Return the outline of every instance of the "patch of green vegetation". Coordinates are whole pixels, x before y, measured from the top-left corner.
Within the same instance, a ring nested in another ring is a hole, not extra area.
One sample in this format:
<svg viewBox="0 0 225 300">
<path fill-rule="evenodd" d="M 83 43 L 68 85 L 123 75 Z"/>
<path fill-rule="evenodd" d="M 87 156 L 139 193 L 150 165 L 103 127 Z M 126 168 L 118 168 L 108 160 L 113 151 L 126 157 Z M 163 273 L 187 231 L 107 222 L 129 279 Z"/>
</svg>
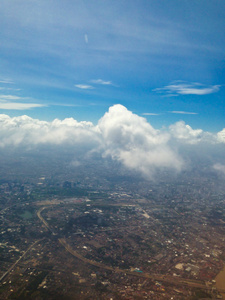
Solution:
<svg viewBox="0 0 225 300">
<path fill-rule="evenodd" d="M 20 215 L 24 220 L 31 219 L 33 218 L 33 214 L 29 211 L 27 210 L 25 211 L 21 214 Z"/>
<path fill-rule="evenodd" d="M 210 294 L 203 290 L 197 290 L 196 289 L 195 294 L 192 298 L 191 300 L 206 299 L 211 299 L 212 297 Z"/>
</svg>

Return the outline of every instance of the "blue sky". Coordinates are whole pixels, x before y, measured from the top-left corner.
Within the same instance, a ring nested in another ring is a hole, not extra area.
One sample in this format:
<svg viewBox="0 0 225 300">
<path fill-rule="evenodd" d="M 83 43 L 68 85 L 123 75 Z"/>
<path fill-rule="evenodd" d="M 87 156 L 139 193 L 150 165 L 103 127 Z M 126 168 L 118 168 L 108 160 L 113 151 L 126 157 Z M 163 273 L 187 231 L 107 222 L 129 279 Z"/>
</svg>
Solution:
<svg viewBox="0 0 225 300">
<path fill-rule="evenodd" d="M 84 120 L 96 123 L 113 104 L 121 104 L 134 113 L 144 117 L 156 128 L 161 128 L 182 120 L 193 128 L 200 128 L 207 131 L 221 131 L 225 126 L 225 71 L 225 2 L 216 0 L 168 1 L 143 1 L 97 1 L 46 1 L 1 0 L 0 14 L 0 113 L 11 117 L 25 114 L 34 118 L 50 121 L 56 118 L 62 119 L 72 117 L 79 121 Z"/>
</svg>

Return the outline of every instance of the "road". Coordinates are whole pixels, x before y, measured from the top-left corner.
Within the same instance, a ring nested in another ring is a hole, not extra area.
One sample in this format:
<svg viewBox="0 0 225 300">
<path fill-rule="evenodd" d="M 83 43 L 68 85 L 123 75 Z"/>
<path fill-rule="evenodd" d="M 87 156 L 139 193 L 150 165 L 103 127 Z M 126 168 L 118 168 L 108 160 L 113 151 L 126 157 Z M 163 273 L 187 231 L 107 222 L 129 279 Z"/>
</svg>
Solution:
<svg viewBox="0 0 225 300">
<path fill-rule="evenodd" d="M 46 210 L 46 207 L 42 207 L 42 209 L 41 207 L 37 213 L 38 218 L 40 219 L 46 228 L 47 229 L 51 232 L 53 233 L 49 225 L 48 224 L 41 215 L 41 213 L 45 208 Z"/>
<path fill-rule="evenodd" d="M 6 278 L 6 277 L 20 261 L 28 252 L 34 245 L 41 241 L 41 239 L 36 241 L 31 245 L 29 247 L 17 261 L 3 274 L 0 279 L 0 281 L 1 283 L 3 279 Z"/>
</svg>

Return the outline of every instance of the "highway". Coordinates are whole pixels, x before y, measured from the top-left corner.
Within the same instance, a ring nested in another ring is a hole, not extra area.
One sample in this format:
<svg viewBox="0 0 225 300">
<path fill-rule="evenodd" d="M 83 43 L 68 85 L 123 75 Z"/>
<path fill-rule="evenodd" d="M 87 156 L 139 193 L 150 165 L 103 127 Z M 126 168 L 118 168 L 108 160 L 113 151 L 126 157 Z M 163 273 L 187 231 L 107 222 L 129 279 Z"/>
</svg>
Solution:
<svg viewBox="0 0 225 300">
<path fill-rule="evenodd" d="M 42 207 L 42 209 L 41 207 L 37 213 L 38 218 L 40 219 L 46 228 L 47 229 L 51 232 L 53 233 L 49 225 L 48 224 L 41 215 L 41 213 L 45 208 L 46 210 L 46 207 Z"/>
</svg>

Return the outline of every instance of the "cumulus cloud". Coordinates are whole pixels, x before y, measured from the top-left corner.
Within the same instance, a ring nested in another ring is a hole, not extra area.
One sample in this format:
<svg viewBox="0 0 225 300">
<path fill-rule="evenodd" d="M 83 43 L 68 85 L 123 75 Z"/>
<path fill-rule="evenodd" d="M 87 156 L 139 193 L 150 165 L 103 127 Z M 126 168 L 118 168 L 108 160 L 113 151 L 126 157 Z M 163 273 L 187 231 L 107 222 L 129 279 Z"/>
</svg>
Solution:
<svg viewBox="0 0 225 300">
<path fill-rule="evenodd" d="M 65 145 L 81 145 L 81 146 L 94 143 L 98 139 L 95 128 L 91 122 L 78 122 L 72 118 L 69 118 L 61 121 L 57 119 L 51 122 L 42 121 L 35 119 L 33 119 L 25 115 L 24 116 L 11 118 L 6 115 L 0 115 L 0 146 L 3 147 L 14 145 L 15 146 L 31 146 L 45 144 L 50 144 L 59 145 L 65 143 Z"/>
<path fill-rule="evenodd" d="M 204 135 L 203 130 L 199 129 L 193 129 L 183 121 L 179 121 L 169 127 L 170 132 L 173 137 L 174 138 L 190 144 L 194 144 L 197 143 L 202 140 Z"/>
<path fill-rule="evenodd" d="M 225 143 L 225 127 L 223 130 L 217 133 L 217 138 L 218 142 L 223 143 Z"/>
<path fill-rule="evenodd" d="M 150 179 L 157 169 L 168 168 L 179 172 L 184 165 L 183 159 L 179 154 L 179 147 L 188 143 L 191 147 L 202 142 L 212 144 L 221 143 L 225 143 L 225 129 L 215 135 L 205 132 L 200 129 L 193 129 L 182 121 L 176 123 L 172 125 L 167 129 L 159 130 L 154 129 L 146 119 L 135 114 L 128 110 L 123 105 L 113 105 L 98 122 L 97 125 L 85 121 L 79 122 L 72 118 L 68 118 L 63 120 L 56 119 L 51 122 L 43 121 L 31 118 L 26 115 L 12 118 L 5 114 L 0 115 L 0 147 L 3 149 L 9 147 L 26 147 L 30 148 L 45 145 L 53 145 L 74 148 L 74 153 L 78 151 L 84 158 L 86 154 L 89 157 L 96 152 L 104 158 L 109 156 L 114 160 L 118 161 L 127 168 L 139 172 Z M 75 155 L 73 165 L 79 167 L 79 159 Z"/>
<path fill-rule="evenodd" d="M 218 92 L 220 88 L 220 85 L 213 85 L 207 86 L 200 83 L 190 83 L 179 81 L 178 81 L 171 84 L 161 88 L 157 88 L 153 90 L 159 93 L 166 94 L 171 96 L 182 95 L 205 95 Z"/>
<path fill-rule="evenodd" d="M 176 153 L 167 144 L 170 136 L 166 133 L 162 133 L 159 131 L 154 129 L 145 119 L 134 114 L 121 105 L 114 105 L 100 120 L 98 124 L 99 131 L 102 133 L 105 149 L 104 154 L 110 156 L 114 159 L 121 161 L 126 167 L 139 171 L 150 177 L 156 167 L 166 167 L 178 170 L 182 167 L 182 161 Z"/>
</svg>

